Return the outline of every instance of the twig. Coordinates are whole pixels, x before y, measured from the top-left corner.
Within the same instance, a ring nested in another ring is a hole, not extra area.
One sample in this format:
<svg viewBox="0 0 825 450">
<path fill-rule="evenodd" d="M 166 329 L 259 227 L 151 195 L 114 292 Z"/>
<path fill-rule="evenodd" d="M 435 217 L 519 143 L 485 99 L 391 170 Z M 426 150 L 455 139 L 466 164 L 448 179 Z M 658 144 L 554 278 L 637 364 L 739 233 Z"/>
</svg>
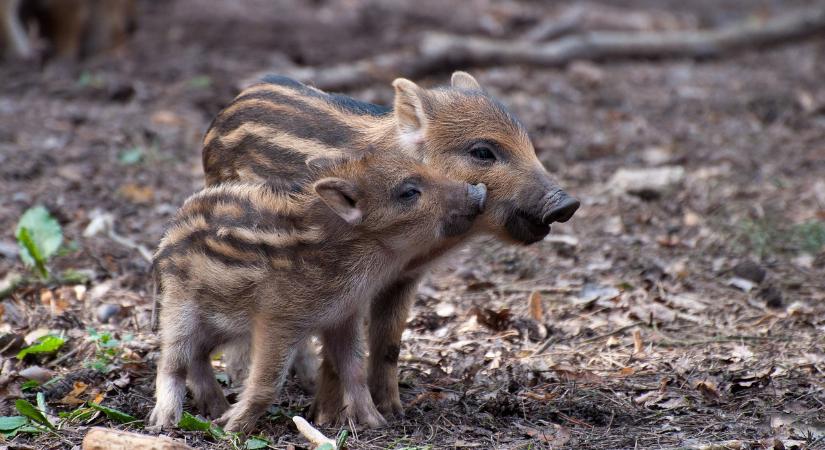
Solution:
<svg viewBox="0 0 825 450">
<path fill-rule="evenodd" d="M 762 21 L 748 20 L 709 30 L 646 32 L 601 31 L 587 32 L 571 35 L 542 44 L 526 41 L 512 41 L 437 33 L 426 33 L 416 50 L 382 54 L 358 61 L 324 68 L 304 68 L 287 69 L 285 74 L 309 82 L 322 89 L 342 89 L 379 82 L 386 82 L 397 76 L 417 77 L 432 73 L 467 67 L 515 64 L 556 67 L 581 59 L 596 60 L 630 58 L 710 58 L 745 49 L 780 44 L 813 36 L 825 32 L 825 6 L 816 6 L 787 13 Z"/>
<path fill-rule="evenodd" d="M 127 248 L 137 250 L 143 258 L 147 261 L 151 263 L 152 261 L 152 254 L 146 247 L 118 234 L 111 228 L 107 231 L 107 236 L 115 242 Z"/>
<path fill-rule="evenodd" d="M 585 340 L 580 342 L 580 344 L 586 344 L 594 342 L 614 335 L 619 334 L 632 328 L 639 326 L 644 325 L 644 322 L 638 321 L 631 324 L 617 329 L 610 332 L 599 335 Z"/>
<path fill-rule="evenodd" d="M 664 337 L 657 340 L 657 344 L 663 344 L 673 346 L 687 346 L 704 345 L 714 343 L 739 342 L 742 341 L 768 341 L 772 340 L 783 341 L 790 341 L 792 338 L 781 336 L 758 336 L 736 335 L 730 336 L 723 336 L 700 340 L 681 340 Z"/>
<path fill-rule="evenodd" d="M 46 366 L 51 367 L 55 367 L 59 365 L 66 360 L 76 354 L 82 349 L 82 345 L 78 345 L 73 349 L 51 362 Z"/>
</svg>

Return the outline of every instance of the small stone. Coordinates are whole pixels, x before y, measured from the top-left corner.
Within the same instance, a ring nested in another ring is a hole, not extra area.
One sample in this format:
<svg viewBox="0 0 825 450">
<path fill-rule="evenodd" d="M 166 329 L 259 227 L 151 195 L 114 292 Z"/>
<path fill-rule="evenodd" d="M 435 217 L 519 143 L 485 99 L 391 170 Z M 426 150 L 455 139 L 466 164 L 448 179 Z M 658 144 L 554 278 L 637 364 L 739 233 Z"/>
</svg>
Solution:
<svg viewBox="0 0 825 450">
<path fill-rule="evenodd" d="M 40 383 L 43 383 L 49 380 L 54 376 L 54 372 L 50 370 L 43 368 L 39 366 L 30 366 L 19 371 L 19 375 L 25 378 L 30 380 L 34 380 Z"/>
<path fill-rule="evenodd" d="M 452 317 L 455 313 L 455 306 L 452 304 L 447 302 L 443 302 L 438 304 L 435 310 L 437 316 L 443 318 Z"/>
<path fill-rule="evenodd" d="M 97 319 L 102 323 L 108 323 L 110 319 L 117 315 L 121 310 L 120 305 L 116 304 L 110 304 L 106 303 L 99 306 L 96 311 L 97 315 Z"/>
<path fill-rule="evenodd" d="M 19 253 L 19 248 L 17 243 L 9 241 L 0 241 L 0 256 L 10 260 L 16 259 Z"/>
<path fill-rule="evenodd" d="M 622 168 L 616 171 L 608 184 L 613 189 L 637 196 L 644 200 L 654 200 L 660 198 L 666 191 L 682 182 L 685 177 L 685 170 L 680 166 L 664 166 L 653 168 L 640 168 L 634 169 Z"/>
<path fill-rule="evenodd" d="M 756 285 L 755 283 L 750 280 L 738 277 L 733 277 L 728 280 L 727 284 L 742 291 L 746 293 L 751 291 Z"/>
<path fill-rule="evenodd" d="M 761 283 L 765 278 L 767 273 L 765 268 L 752 260 L 746 260 L 741 262 L 734 267 L 732 271 L 735 276 L 741 278 L 751 281 L 757 284 Z"/>
</svg>

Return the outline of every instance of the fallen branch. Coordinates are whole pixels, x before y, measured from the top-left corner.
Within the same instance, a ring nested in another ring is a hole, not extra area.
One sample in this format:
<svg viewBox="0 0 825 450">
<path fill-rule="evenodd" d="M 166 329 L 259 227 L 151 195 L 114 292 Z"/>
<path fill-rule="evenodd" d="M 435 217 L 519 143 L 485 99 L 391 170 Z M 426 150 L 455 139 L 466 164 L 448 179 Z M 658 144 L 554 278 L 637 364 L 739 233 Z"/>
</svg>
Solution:
<svg viewBox="0 0 825 450">
<path fill-rule="evenodd" d="M 634 58 L 711 58 L 741 50 L 781 44 L 813 36 L 825 32 L 825 6 L 817 6 L 779 15 L 763 21 L 749 20 L 710 30 L 645 32 L 598 31 L 575 34 L 541 44 L 521 40 L 513 41 L 435 33 L 425 34 L 416 51 L 408 51 L 384 54 L 351 63 L 323 68 L 298 68 L 286 70 L 286 75 L 309 82 L 321 89 L 342 89 L 379 82 L 387 82 L 398 76 L 416 78 L 430 73 L 477 66 L 520 64 L 557 68 L 575 60 L 596 60 Z"/>
<path fill-rule="evenodd" d="M 162 436 L 152 436 L 112 429 L 98 427 L 94 427 L 85 436 L 82 443 L 82 450 L 194 450 L 193 448 L 181 442 Z"/>
</svg>

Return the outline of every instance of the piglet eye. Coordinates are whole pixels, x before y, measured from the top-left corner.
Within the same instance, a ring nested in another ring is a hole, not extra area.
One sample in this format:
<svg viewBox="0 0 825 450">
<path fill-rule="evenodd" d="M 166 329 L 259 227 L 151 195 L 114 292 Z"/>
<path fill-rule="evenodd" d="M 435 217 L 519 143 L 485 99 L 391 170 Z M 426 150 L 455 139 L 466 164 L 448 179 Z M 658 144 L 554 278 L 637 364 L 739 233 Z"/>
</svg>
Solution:
<svg viewBox="0 0 825 450">
<path fill-rule="evenodd" d="M 470 150 L 470 155 L 475 159 L 484 162 L 493 162 L 497 159 L 494 152 L 492 150 L 487 144 L 475 144 Z"/>
<path fill-rule="evenodd" d="M 412 187 L 410 187 L 406 189 L 400 194 L 400 199 L 407 201 L 412 200 L 418 197 L 421 193 L 419 189 Z"/>
</svg>

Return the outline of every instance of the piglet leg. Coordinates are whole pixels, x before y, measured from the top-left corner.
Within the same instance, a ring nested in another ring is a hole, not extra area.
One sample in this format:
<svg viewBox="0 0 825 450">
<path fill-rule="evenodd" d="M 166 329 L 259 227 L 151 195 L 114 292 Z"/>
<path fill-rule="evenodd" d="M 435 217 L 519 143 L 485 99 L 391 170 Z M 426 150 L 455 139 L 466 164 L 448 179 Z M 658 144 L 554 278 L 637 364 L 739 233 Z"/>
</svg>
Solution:
<svg viewBox="0 0 825 450">
<path fill-rule="evenodd" d="M 318 411 L 317 422 L 322 423 L 334 420 L 339 425 L 347 423 L 350 419 L 371 428 L 386 425 L 386 421 L 378 411 L 371 397 L 364 368 L 362 328 L 362 319 L 360 315 L 355 314 L 334 327 L 324 331 L 322 337 L 325 364 L 330 364 L 339 377 L 341 392 L 333 395 L 340 395 L 341 407 L 339 411 Z M 330 406 L 337 402 L 332 401 Z"/>
<path fill-rule="evenodd" d="M 306 336 L 278 322 L 275 318 L 260 316 L 255 318 L 252 335 L 251 368 L 239 400 L 216 423 L 224 424 L 227 431 L 247 433 L 253 431 L 257 420 L 275 399 L 288 372 L 288 368 L 295 348 Z"/>
</svg>

